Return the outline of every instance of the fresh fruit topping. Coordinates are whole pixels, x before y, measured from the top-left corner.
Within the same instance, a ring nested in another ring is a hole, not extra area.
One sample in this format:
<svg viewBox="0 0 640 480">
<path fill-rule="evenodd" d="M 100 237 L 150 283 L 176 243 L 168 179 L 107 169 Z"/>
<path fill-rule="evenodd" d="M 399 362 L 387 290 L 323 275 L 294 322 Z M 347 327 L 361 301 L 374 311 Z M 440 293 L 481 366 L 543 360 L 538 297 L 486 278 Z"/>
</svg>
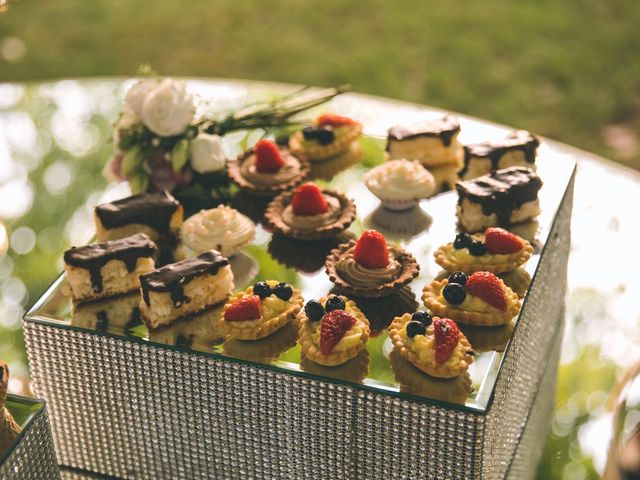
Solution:
<svg viewBox="0 0 640 480">
<path fill-rule="evenodd" d="M 362 235 L 357 242 L 354 251 L 354 258 L 358 264 L 370 269 L 385 268 L 389 263 L 389 255 L 385 238 L 382 234 L 374 230 L 367 230 Z"/>
<path fill-rule="evenodd" d="M 344 300 L 339 296 L 336 295 L 329 297 L 327 301 L 326 300 L 325 308 L 327 312 L 330 312 L 334 310 L 344 310 L 346 306 Z"/>
<path fill-rule="evenodd" d="M 485 243 L 488 251 L 492 254 L 509 254 L 519 252 L 523 247 L 522 241 L 514 234 L 502 228 L 492 227 L 486 229 L 484 233 L 485 237 Z"/>
<path fill-rule="evenodd" d="M 464 273 L 460 271 L 456 271 L 451 273 L 448 277 L 448 282 L 451 283 L 457 283 L 464 286 L 468 278 L 468 276 Z"/>
<path fill-rule="evenodd" d="M 256 158 L 256 170 L 260 173 L 275 173 L 279 171 L 285 163 L 284 158 L 278 146 L 274 142 L 267 140 L 261 140 L 254 146 L 254 151 Z"/>
<path fill-rule="evenodd" d="M 454 350 L 458 342 L 460 334 L 459 328 L 453 320 L 446 318 L 434 318 L 435 348 L 435 354 L 436 362 L 441 364 L 446 362 L 449 358 Z"/>
<path fill-rule="evenodd" d="M 306 304 L 304 310 L 308 318 L 312 321 L 317 321 L 321 320 L 325 313 L 325 311 L 322 305 L 319 301 L 315 300 L 309 300 Z"/>
<path fill-rule="evenodd" d="M 327 202 L 319 188 L 313 182 L 308 182 L 303 184 L 296 189 L 292 198 L 291 205 L 294 214 L 301 216 L 308 216 L 321 214 L 327 212 L 328 208 Z"/>
<path fill-rule="evenodd" d="M 472 239 L 468 234 L 464 233 L 459 233 L 461 234 L 456 235 L 455 239 L 453 243 L 454 248 L 457 249 L 468 248 L 468 247 L 472 241 Z"/>
<path fill-rule="evenodd" d="M 293 294 L 293 290 L 291 286 L 286 283 L 282 282 L 274 287 L 273 292 L 276 296 L 282 300 L 287 301 L 291 298 Z"/>
<path fill-rule="evenodd" d="M 355 324 L 356 320 L 353 316 L 347 313 L 343 310 L 335 310 L 324 315 L 321 326 L 320 337 L 320 346 L 321 352 L 325 355 L 330 354 L 333 349 L 340 341 L 347 331 Z"/>
<path fill-rule="evenodd" d="M 423 311 L 418 311 L 414 313 L 413 313 L 411 319 L 412 317 L 412 321 L 420 322 L 421 323 L 426 327 L 428 327 L 432 322 L 432 316 L 427 313 Z"/>
<path fill-rule="evenodd" d="M 259 295 L 251 295 L 242 297 L 237 300 L 224 310 L 224 321 L 237 321 L 256 320 L 261 317 L 261 301 Z"/>
<path fill-rule="evenodd" d="M 486 254 L 487 252 L 487 248 L 485 244 L 481 241 L 475 240 L 471 242 L 471 243 L 468 247 L 470 254 L 474 256 L 481 256 Z"/>
<path fill-rule="evenodd" d="M 446 301 L 451 304 L 455 305 L 459 305 L 465 300 L 466 296 L 466 292 L 464 286 L 458 283 L 448 283 L 443 290 L 443 295 Z"/>
<path fill-rule="evenodd" d="M 327 125 L 325 126 L 310 126 L 303 128 L 302 132 L 305 140 L 310 141 L 314 140 L 323 145 L 327 145 L 331 143 L 335 140 L 335 134 L 332 126 Z"/>
<path fill-rule="evenodd" d="M 490 305 L 502 311 L 506 311 L 507 307 L 507 297 L 500 280 L 492 272 L 474 272 L 468 279 L 465 286 L 467 292 L 481 299 Z"/>
<path fill-rule="evenodd" d="M 321 126 L 329 125 L 335 127 L 346 125 L 352 125 L 356 122 L 351 118 L 331 113 L 325 113 L 316 118 L 316 125 Z"/>
<path fill-rule="evenodd" d="M 263 280 L 262 282 L 258 282 L 254 284 L 253 289 L 253 293 L 263 299 L 271 295 L 272 293 L 271 287 L 265 282 Z"/>
<path fill-rule="evenodd" d="M 412 320 L 413 321 L 408 322 L 406 326 L 406 333 L 409 338 L 413 338 L 417 335 L 423 335 L 426 333 L 426 329 L 425 325 L 421 322 Z"/>
</svg>

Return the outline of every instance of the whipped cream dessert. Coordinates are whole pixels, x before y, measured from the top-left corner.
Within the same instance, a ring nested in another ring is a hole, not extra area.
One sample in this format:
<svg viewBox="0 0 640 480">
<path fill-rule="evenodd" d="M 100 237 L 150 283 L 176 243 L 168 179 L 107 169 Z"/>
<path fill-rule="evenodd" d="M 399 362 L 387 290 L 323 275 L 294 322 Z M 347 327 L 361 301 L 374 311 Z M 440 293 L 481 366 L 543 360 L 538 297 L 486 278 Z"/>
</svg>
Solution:
<svg viewBox="0 0 640 480">
<path fill-rule="evenodd" d="M 342 210 L 339 199 L 331 195 L 324 194 L 324 198 L 327 204 L 327 211 L 323 213 L 312 215 L 296 215 L 293 211 L 291 203 L 285 208 L 282 214 L 282 218 L 284 222 L 296 230 L 303 231 L 311 231 L 323 226 L 331 224 L 337 221 L 341 214 Z"/>
<path fill-rule="evenodd" d="M 253 240 L 255 232 L 255 225 L 250 219 L 236 210 L 225 205 L 221 205 L 215 208 L 201 211 L 188 218 L 181 227 L 180 232 L 182 257 L 190 257 L 204 251 L 213 249 L 219 251 L 224 257 L 228 257 L 237 252 L 240 248 Z"/>
<path fill-rule="evenodd" d="M 354 257 L 355 246 L 345 252 L 335 263 L 335 268 L 342 278 L 346 280 L 354 286 L 366 288 L 373 287 L 390 282 L 399 277 L 402 271 L 402 266 L 397 259 L 399 252 L 395 247 L 389 247 L 389 262 L 387 266 L 382 268 L 368 268 L 358 263 Z"/>
<path fill-rule="evenodd" d="M 271 173 L 262 173 L 257 170 L 256 165 L 256 155 L 251 155 L 240 164 L 240 174 L 249 182 L 257 186 L 272 186 L 290 182 L 300 176 L 301 168 L 301 164 L 299 160 L 292 155 L 283 152 L 284 164 L 277 172 Z"/>
<path fill-rule="evenodd" d="M 435 181 L 433 175 L 416 160 L 399 159 L 386 162 L 370 170 L 365 176 L 365 183 L 369 190 L 383 202 L 414 202 L 432 195 L 435 189 Z"/>
</svg>

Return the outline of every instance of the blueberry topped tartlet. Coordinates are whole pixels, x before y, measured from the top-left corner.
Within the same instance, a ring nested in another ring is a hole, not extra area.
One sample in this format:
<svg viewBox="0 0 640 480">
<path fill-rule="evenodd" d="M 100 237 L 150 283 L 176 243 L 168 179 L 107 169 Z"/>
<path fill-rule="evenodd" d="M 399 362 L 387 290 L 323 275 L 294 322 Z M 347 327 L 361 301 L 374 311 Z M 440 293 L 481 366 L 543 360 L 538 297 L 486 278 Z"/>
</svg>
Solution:
<svg viewBox="0 0 640 480">
<path fill-rule="evenodd" d="M 353 119 L 335 114 L 328 113 L 318 116 L 313 124 L 305 127 L 292 135 L 289 141 L 289 147 L 292 153 L 311 162 L 326 161 L 344 154 L 353 149 L 362 132 L 362 125 Z"/>
</svg>

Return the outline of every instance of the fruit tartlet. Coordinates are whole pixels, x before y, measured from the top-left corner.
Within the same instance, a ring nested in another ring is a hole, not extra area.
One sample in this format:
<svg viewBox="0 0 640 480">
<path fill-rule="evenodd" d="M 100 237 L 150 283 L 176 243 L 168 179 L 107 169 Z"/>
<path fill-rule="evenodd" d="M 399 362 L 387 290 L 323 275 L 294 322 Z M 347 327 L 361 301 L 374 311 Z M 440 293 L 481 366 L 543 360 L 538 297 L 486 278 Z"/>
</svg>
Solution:
<svg viewBox="0 0 640 480">
<path fill-rule="evenodd" d="M 269 205 L 265 213 L 265 218 L 268 224 L 277 233 L 300 240 L 318 240 L 333 237 L 348 228 L 355 218 L 355 204 L 346 196 L 333 190 L 321 189 L 315 184 L 310 181 L 300 186 L 293 192 L 284 192 L 274 199 Z"/>
<path fill-rule="evenodd" d="M 412 208 L 418 204 L 420 200 L 430 197 L 435 192 L 435 181 L 432 174 L 416 160 L 399 159 L 386 162 L 372 169 L 365 174 L 364 180 L 367 187 L 375 196 L 379 198 L 383 206 L 392 210 L 406 210 Z"/>
<path fill-rule="evenodd" d="M 520 309 L 520 302 L 517 294 L 504 284 L 505 283 L 494 274 L 486 271 L 476 272 L 468 276 L 462 272 L 458 271 L 450 274 L 448 278 L 433 281 L 424 287 L 422 299 L 426 307 L 436 315 L 449 317 L 460 323 L 482 326 L 494 326 L 506 324 L 516 316 Z"/>
<path fill-rule="evenodd" d="M 223 315 L 229 339 L 254 340 L 266 337 L 284 326 L 296 316 L 302 307 L 303 299 L 299 290 L 286 283 L 271 280 L 258 282 L 248 288 L 233 295 L 224 306 Z"/>
<path fill-rule="evenodd" d="M 459 271 L 466 273 L 472 273 L 478 271 L 489 271 L 497 274 L 514 270 L 526 262 L 531 256 L 533 252 L 533 247 L 528 241 L 500 227 L 490 227 L 485 230 L 483 234 L 470 235 L 465 233 L 458 234 L 453 242 L 448 243 L 438 248 L 434 254 L 435 260 L 441 267 L 450 272 Z"/>
<path fill-rule="evenodd" d="M 364 348 L 370 334 L 370 328 L 368 320 L 352 301 L 343 296 L 331 295 L 327 297 L 323 297 L 318 300 L 311 300 L 307 302 L 304 309 L 298 315 L 299 343 L 301 344 L 302 352 L 306 358 L 321 365 L 328 366 L 340 365 L 357 356 Z"/>
<path fill-rule="evenodd" d="M 352 144 L 356 143 L 362 132 L 362 124 L 348 117 L 327 113 L 317 117 L 313 124 L 305 127 L 301 130 L 294 133 L 289 140 L 289 148 L 293 154 L 312 162 L 326 161 L 352 151 Z"/>
<path fill-rule="evenodd" d="M 405 359 L 424 372 L 434 377 L 445 378 L 452 378 L 465 373 L 473 361 L 473 351 L 471 345 L 453 320 L 446 318 L 433 317 L 425 312 L 419 311 L 412 314 L 408 313 L 395 318 L 388 329 L 390 338 L 396 351 Z"/>
<path fill-rule="evenodd" d="M 409 283 L 418 275 L 419 266 L 415 258 L 408 252 L 396 246 L 389 246 L 381 233 L 374 230 L 367 230 L 357 241 L 353 240 L 339 246 L 328 255 L 325 264 L 326 273 L 339 290 L 351 295 L 366 297 L 379 297 L 387 295 Z"/>
<path fill-rule="evenodd" d="M 250 150 L 244 153 L 237 159 L 228 165 L 228 172 L 231 179 L 244 191 L 253 195 L 270 197 L 292 188 L 301 183 L 308 174 L 310 167 L 307 161 L 296 157 L 286 149 L 282 149 L 275 143 L 269 140 L 261 140 Z"/>
</svg>

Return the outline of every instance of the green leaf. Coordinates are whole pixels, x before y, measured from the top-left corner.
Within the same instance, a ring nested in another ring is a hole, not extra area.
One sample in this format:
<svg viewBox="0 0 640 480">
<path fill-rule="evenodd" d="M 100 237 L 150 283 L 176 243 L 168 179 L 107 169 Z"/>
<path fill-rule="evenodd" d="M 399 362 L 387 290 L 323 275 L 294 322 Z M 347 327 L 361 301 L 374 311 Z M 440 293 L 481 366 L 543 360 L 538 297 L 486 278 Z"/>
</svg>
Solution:
<svg viewBox="0 0 640 480">
<path fill-rule="evenodd" d="M 171 162 L 174 172 L 177 172 L 181 170 L 187 162 L 189 157 L 189 141 L 186 139 L 182 139 L 176 143 L 172 150 L 171 157 Z"/>
<path fill-rule="evenodd" d="M 121 168 L 122 173 L 125 177 L 129 177 L 132 172 L 137 169 L 142 159 L 141 154 L 141 147 L 138 145 L 133 145 L 130 149 L 125 151 L 123 156 Z"/>
<path fill-rule="evenodd" d="M 147 188 L 148 184 L 148 178 L 145 174 L 138 173 L 131 176 L 130 181 L 131 189 L 134 194 L 145 192 Z"/>
</svg>

